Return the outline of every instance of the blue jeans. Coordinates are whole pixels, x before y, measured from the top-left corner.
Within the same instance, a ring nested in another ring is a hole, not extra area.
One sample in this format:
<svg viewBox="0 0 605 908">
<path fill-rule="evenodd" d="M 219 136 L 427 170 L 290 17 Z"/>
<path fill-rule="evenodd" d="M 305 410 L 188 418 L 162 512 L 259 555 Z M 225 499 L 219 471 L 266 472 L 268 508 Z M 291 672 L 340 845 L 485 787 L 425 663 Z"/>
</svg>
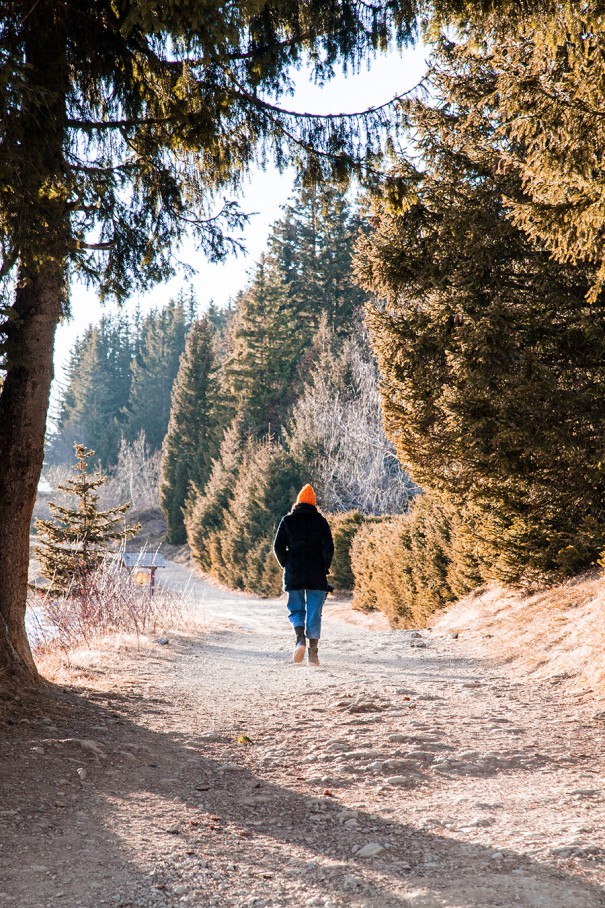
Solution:
<svg viewBox="0 0 605 908">
<path fill-rule="evenodd" d="M 288 592 L 288 602 L 289 620 L 294 628 L 301 627 L 306 628 L 306 636 L 311 639 L 319 639 L 321 634 L 321 621 L 323 605 L 327 595 L 325 591 L 319 590 L 293 590 Z"/>
</svg>

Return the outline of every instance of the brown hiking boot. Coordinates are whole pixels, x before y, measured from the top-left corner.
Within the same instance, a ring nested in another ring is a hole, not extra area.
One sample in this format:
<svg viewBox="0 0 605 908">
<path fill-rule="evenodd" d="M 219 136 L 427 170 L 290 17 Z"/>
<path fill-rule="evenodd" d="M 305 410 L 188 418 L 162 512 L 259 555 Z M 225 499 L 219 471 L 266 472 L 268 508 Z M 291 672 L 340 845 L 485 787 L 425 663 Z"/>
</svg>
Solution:
<svg viewBox="0 0 605 908">
<path fill-rule="evenodd" d="M 299 664 L 303 662 L 305 654 L 306 644 L 306 639 L 303 627 L 295 627 L 296 637 L 296 643 L 293 656 L 293 663 Z"/>
<path fill-rule="evenodd" d="M 320 664 L 318 654 L 318 639 L 309 639 L 308 662 L 310 665 L 314 665 L 319 666 Z"/>
</svg>

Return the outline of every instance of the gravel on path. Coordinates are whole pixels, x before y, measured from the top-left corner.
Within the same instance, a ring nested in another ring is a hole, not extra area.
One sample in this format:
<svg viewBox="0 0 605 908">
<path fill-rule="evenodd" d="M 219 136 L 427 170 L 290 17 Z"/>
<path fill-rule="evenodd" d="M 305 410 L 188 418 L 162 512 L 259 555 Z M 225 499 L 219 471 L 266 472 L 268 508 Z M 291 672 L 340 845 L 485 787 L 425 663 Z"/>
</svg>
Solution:
<svg viewBox="0 0 605 908">
<path fill-rule="evenodd" d="M 189 576 L 185 566 L 172 566 L 161 581 L 174 589 L 188 584 L 204 615 L 202 633 L 176 636 L 138 651 L 107 652 L 91 673 L 95 681 L 50 696 L 27 718 L 5 720 L 1 726 L 0 907 L 129 908 L 275 908 L 281 906 L 404 908 L 594 908 L 605 905 L 605 768 L 603 764 L 603 721 L 589 701 L 553 685 L 513 676 L 506 667 L 465 650 L 464 632 L 457 639 L 438 631 L 391 631 L 379 619 L 352 614 L 346 604 L 326 605 L 320 668 L 290 663 L 292 641 L 283 601 L 265 602 L 221 591 Z"/>
</svg>

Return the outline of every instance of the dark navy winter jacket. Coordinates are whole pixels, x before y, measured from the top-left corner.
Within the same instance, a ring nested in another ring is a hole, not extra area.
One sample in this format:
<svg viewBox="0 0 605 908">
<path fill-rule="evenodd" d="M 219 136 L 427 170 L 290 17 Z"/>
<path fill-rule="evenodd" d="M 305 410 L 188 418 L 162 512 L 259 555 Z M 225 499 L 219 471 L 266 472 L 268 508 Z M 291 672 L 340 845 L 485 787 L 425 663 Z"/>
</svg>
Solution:
<svg viewBox="0 0 605 908">
<path fill-rule="evenodd" d="M 334 546 L 331 532 L 328 522 L 312 504 L 296 504 L 292 512 L 283 517 L 279 525 L 274 543 L 274 553 L 279 563 L 284 570 L 284 590 L 312 589 L 328 591 L 327 576 L 334 552 Z"/>
</svg>

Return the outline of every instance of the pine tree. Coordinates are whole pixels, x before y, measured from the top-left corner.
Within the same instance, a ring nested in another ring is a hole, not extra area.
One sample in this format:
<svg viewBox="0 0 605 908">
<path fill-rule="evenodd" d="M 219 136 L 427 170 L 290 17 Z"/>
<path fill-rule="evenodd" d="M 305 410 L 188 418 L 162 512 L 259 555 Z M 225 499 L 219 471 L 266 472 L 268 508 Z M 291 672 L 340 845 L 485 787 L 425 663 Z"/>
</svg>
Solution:
<svg viewBox="0 0 605 908">
<path fill-rule="evenodd" d="M 260 438 L 270 432 L 279 432 L 305 379 L 314 337 L 323 320 L 337 336 L 346 336 L 355 330 L 366 294 L 354 283 L 352 273 L 352 253 L 359 231 L 359 219 L 353 212 L 342 191 L 330 188 L 302 188 L 285 210 L 284 217 L 274 225 L 267 254 L 261 257 L 248 288 L 238 295 L 225 339 L 226 353 L 221 380 L 232 414 L 241 413 L 249 430 Z"/>
<path fill-rule="evenodd" d="M 162 468 L 161 501 L 166 520 L 166 540 L 173 544 L 182 544 L 187 540 L 182 510 L 193 482 L 198 490 L 203 491 L 211 473 L 212 463 L 218 453 L 221 416 L 216 374 L 215 330 L 208 316 L 194 323 L 187 338 L 185 351 L 181 358 L 179 370 L 173 389 L 170 419 L 162 450 Z"/>
<path fill-rule="evenodd" d="M 264 596 L 279 595 L 281 587 L 281 571 L 272 553 L 272 544 L 280 518 L 290 510 L 302 483 L 300 475 L 293 460 L 283 448 L 268 437 L 259 441 L 250 439 L 239 468 L 220 536 L 222 558 L 219 579 L 230 586 Z"/>
<path fill-rule="evenodd" d="M 205 312 L 205 316 L 209 321 L 219 339 L 223 338 L 227 329 L 230 315 L 232 311 L 230 306 L 220 308 L 211 300 Z"/>
<path fill-rule="evenodd" d="M 257 267 L 250 285 L 238 298 L 228 340 L 229 352 L 222 371 L 222 383 L 233 412 L 241 414 L 248 429 L 259 437 L 270 431 L 279 431 L 295 395 L 295 373 L 304 342 L 300 319 L 280 273 L 275 264 L 263 256 Z"/>
<path fill-rule="evenodd" d="M 522 200 L 507 196 L 506 205 L 513 222 L 552 253 L 558 261 L 597 265 L 589 298 L 593 300 L 605 281 L 605 260 L 603 232 L 605 226 L 604 177 L 605 123 L 602 112 L 604 92 L 605 10 L 599 0 L 584 3 L 535 3 L 529 4 L 513 3 L 463 3 L 455 10 L 456 3 L 439 4 L 439 11 L 451 36 L 452 12 L 461 14 L 460 27 L 449 50 L 460 58 L 459 68 L 482 66 L 484 76 L 475 111 L 488 120 L 499 123 L 499 142 L 502 167 L 517 170 L 526 191 Z"/>
<path fill-rule="evenodd" d="M 237 417 L 225 432 L 220 447 L 218 456 L 213 462 L 209 479 L 203 489 L 197 489 L 194 483 L 185 505 L 184 516 L 188 543 L 195 560 L 202 570 L 217 575 L 222 563 L 220 544 L 220 536 L 232 498 L 233 490 L 244 454 L 245 438 L 242 417 Z"/>
<path fill-rule="evenodd" d="M 447 54 L 436 62 L 434 93 L 445 99 L 437 109 L 418 103 L 407 111 L 422 151 L 423 168 L 414 174 L 402 167 L 407 192 L 402 199 L 386 198 L 376 204 L 375 233 L 365 243 L 358 270 L 365 286 L 383 302 L 371 310 L 370 325 L 383 379 L 383 399 L 386 425 L 402 463 L 409 464 L 413 480 L 453 501 L 459 510 L 471 507 L 484 558 L 497 578 L 516 582 L 527 577 L 564 576 L 591 565 L 605 542 L 605 484 L 601 440 L 605 411 L 605 299 L 601 294 L 591 306 L 585 300 L 592 279 L 589 269 L 554 263 L 548 252 L 537 247 L 509 220 L 503 199 L 525 200 L 523 187 L 516 171 L 503 168 L 498 125 L 476 117 L 486 78 L 482 67 L 472 68 L 469 59 Z"/>
<path fill-rule="evenodd" d="M 139 352 L 132 362 L 131 392 L 125 411 L 125 436 L 133 441 L 142 430 L 153 452 L 161 448 L 168 426 L 173 385 L 179 368 L 180 358 L 185 348 L 186 337 L 191 325 L 191 299 L 181 294 L 177 299 L 171 300 L 160 311 L 153 311 L 143 320 Z"/>
<path fill-rule="evenodd" d="M 131 505 L 126 504 L 103 511 L 98 510 L 98 496 L 95 491 L 106 482 L 106 477 L 99 473 L 90 476 L 86 467 L 95 453 L 80 444 L 74 444 L 77 461 L 75 465 L 76 478 L 57 488 L 76 498 L 76 506 L 70 507 L 48 503 L 55 520 L 38 520 L 35 525 L 39 540 L 36 550 L 36 556 L 41 566 L 41 573 L 49 582 L 49 590 L 53 596 L 85 596 L 92 576 L 113 544 L 129 539 L 137 533 L 140 526 L 131 527 L 124 525 L 124 516 Z"/>
<path fill-rule="evenodd" d="M 344 191 L 333 185 L 321 187 L 314 185 L 300 187 L 296 195 L 284 208 L 284 215 L 273 227 L 269 245 L 271 257 L 275 260 L 288 287 L 309 341 L 318 328 L 322 318 L 326 318 L 329 326 L 335 334 L 347 336 L 354 331 L 356 322 L 367 295 L 354 281 L 352 260 L 355 245 L 361 229 L 361 221 L 349 202 Z"/>
</svg>

